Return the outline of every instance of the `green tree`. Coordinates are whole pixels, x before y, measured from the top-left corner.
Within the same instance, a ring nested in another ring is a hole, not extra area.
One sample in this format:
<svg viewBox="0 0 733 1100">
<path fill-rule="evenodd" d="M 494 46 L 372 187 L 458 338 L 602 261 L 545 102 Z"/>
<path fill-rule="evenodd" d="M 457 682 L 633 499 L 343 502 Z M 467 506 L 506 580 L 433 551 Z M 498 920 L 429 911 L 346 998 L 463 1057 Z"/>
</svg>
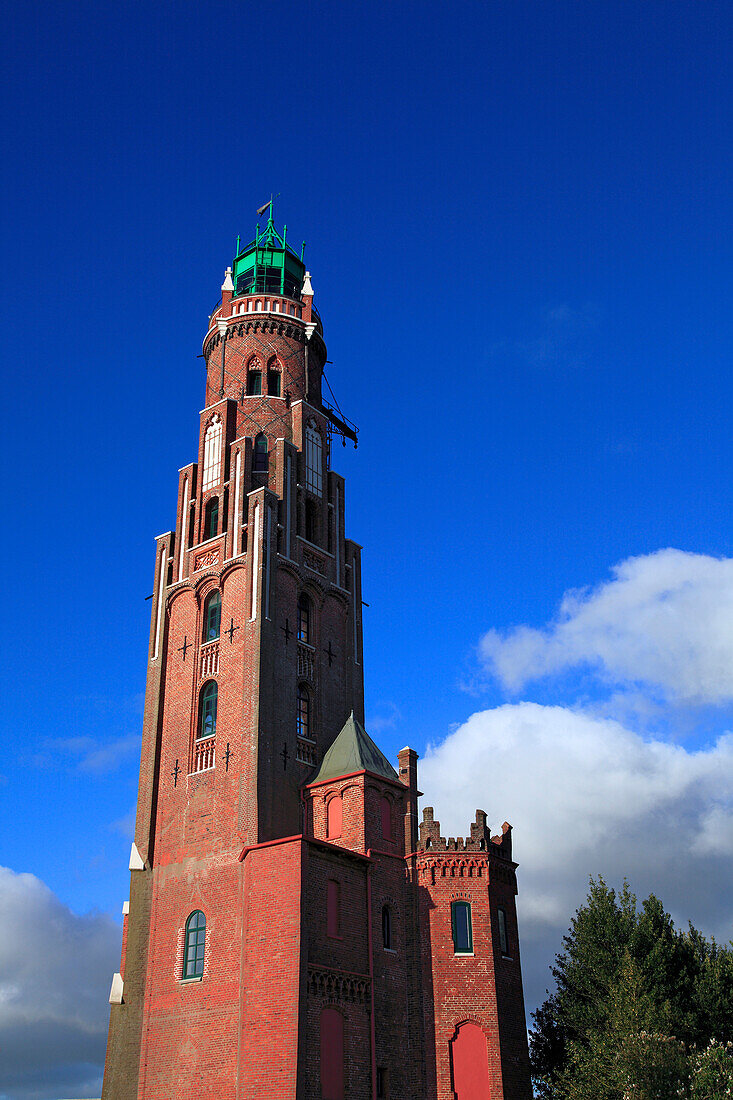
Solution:
<svg viewBox="0 0 733 1100">
<path fill-rule="evenodd" d="M 536 1093 L 545 1100 L 670 1100 L 676 1096 L 709 1100 L 701 1088 L 719 1089 L 708 1093 L 710 1100 L 733 1094 L 720 1091 L 732 1058 L 733 1022 L 733 951 L 706 939 L 693 927 L 679 933 L 659 900 L 652 895 L 639 908 L 626 883 L 618 894 L 600 878 L 591 881 L 586 903 L 577 910 L 552 970 L 556 986 L 535 1014 L 530 1046 Z"/>
</svg>

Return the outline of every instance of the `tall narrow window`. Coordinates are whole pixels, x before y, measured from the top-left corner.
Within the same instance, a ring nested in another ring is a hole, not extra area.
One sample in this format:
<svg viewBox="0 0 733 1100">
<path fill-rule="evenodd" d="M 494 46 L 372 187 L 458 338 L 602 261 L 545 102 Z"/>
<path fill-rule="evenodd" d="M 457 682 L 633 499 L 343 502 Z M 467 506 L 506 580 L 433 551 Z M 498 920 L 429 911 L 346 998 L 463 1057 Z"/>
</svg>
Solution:
<svg viewBox="0 0 733 1100">
<path fill-rule="evenodd" d="M 204 531 L 204 539 L 214 538 L 218 533 L 219 505 L 218 497 L 212 497 L 207 502 L 205 508 Z"/>
<path fill-rule="evenodd" d="M 333 839 L 341 837 L 342 833 L 342 827 L 343 805 L 341 795 L 336 795 L 330 799 L 327 805 L 327 822 L 326 833 L 327 839 Z"/>
<path fill-rule="evenodd" d="M 222 420 L 216 413 L 206 429 L 204 440 L 204 453 L 202 490 L 205 491 L 220 482 L 220 466 L 222 439 Z"/>
<path fill-rule="evenodd" d="M 209 642 L 220 637 L 221 599 L 220 591 L 214 591 L 207 597 L 204 608 L 204 627 L 203 642 Z"/>
<path fill-rule="evenodd" d="M 200 697 L 198 739 L 213 737 L 216 731 L 218 694 L 218 687 L 216 681 L 209 681 L 203 687 Z"/>
<path fill-rule="evenodd" d="M 502 906 L 497 909 L 498 917 L 498 924 L 499 930 L 500 948 L 502 956 L 509 956 L 509 950 L 506 913 Z"/>
<path fill-rule="evenodd" d="M 322 496 L 322 439 L 315 427 L 309 424 L 306 428 L 305 437 L 306 481 L 306 489 L 318 496 Z"/>
<path fill-rule="evenodd" d="M 384 1067 L 377 1067 L 376 1092 L 377 1100 L 388 1100 L 389 1096 L 388 1085 L 388 1070 Z"/>
<path fill-rule="evenodd" d="M 268 469 L 268 453 L 267 440 L 264 434 L 260 432 L 254 440 L 253 469 L 256 472 L 266 472 Z"/>
<path fill-rule="evenodd" d="M 382 909 L 382 923 L 383 947 L 389 950 L 393 949 L 392 924 L 392 914 L 389 905 L 384 905 Z"/>
<path fill-rule="evenodd" d="M 183 978 L 201 977 L 203 975 L 205 951 L 206 923 L 205 915 L 200 911 L 194 911 L 187 919 L 185 932 Z"/>
<path fill-rule="evenodd" d="M 298 640 L 310 644 L 311 640 L 311 602 L 306 593 L 302 593 L 298 601 L 297 624 L 297 632 Z"/>
<path fill-rule="evenodd" d="M 298 688 L 297 709 L 297 733 L 298 737 L 309 739 L 311 738 L 311 714 L 310 697 L 309 692 L 306 686 L 301 684 Z"/>
<path fill-rule="evenodd" d="M 249 370 L 247 376 L 247 396 L 259 396 L 262 392 L 262 375 L 260 370 Z"/>
<path fill-rule="evenodd" d="M 390 800 L 386 797 L 382 797 L 380 803 L 381 829 L 382 837 L 387 840 L 393 840 L 392 823 L 392 806 Z"/>
<path fill-rule="evenodd" d="M 470 903 L 461 901 L 452 902 L 451 912 L 452 918 L 452 931 L 455 954 L 469 954 L 473 952 L 471 909 Z"/>
<path fill-rule="evenodd" d="M 327 935 L 331 937 L 338 937 L 340 934 L 340 884 L 338 881 L 329 879 L 327 883 Z"/>
<path fill-rule="evenodd" d="M 325 1008 L 321 1010 L 320 1023 L 320 1056 L 321 1100 L 344 1100 L 344 1020 L 342 1014 L 335 1008 Z"/>
<path fill-rule="evenodd" d="M 274 369 L 268 369 L 268 396 L 280 397 L 281 393 L 281 376 L 279 371 Z"/>
<path fill-rule="evenodd" d="M 310 543 L 318 543 L 318 506 L 315 501 L 308 499 L 305 503 L 305 537 Z"/>
</svg>

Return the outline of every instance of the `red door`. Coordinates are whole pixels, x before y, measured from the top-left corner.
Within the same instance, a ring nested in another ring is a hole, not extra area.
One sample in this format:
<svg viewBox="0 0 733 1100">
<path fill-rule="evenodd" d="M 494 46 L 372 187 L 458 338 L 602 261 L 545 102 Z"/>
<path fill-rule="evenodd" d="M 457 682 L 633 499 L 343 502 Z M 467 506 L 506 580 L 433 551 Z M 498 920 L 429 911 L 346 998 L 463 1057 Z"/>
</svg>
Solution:
<svg viewBox="0 0 733 1100">
<path fill-rule="evenodd" d="M 321 1094 L 322 1100 L 344 1100 L 344 1038 L 343 1017 L 338 1010 L 326 1008 L 321 1011 L 320 1028 L 320 1048 Z"/>
<path fill-rule="evenodd" d="M 474 1023 L 466 1022 L 459 1027 L 456 1037 L 451 1041 L 451 1052 L 454 1090 L 457 1100 L 490 1100 L 491 1094 L 489 1078 L 488 1055 L 486 1038 L 482 1029 Z"/>
</svg>

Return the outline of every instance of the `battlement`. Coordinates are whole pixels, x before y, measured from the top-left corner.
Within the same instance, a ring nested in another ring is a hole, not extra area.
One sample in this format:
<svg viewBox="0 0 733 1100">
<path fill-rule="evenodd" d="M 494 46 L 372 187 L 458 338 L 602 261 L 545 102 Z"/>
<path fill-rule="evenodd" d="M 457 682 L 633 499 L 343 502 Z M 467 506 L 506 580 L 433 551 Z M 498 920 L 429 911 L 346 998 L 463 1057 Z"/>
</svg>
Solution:
<svg viewBox="0 0 733 1100">
<path fill-rule="evenodd" d="M 503 822 L 501 835 L 491 835 L 490 829 L 487 825 L 487 814 L 479 808 L 476 812 L 475 822 L 470 825 L 470 837 L 446 838 L 440 835 L 440 823 L 434 817 L 434 807 L 424 807 L 423 812 L 423 819 L 419 826 L 418 852 L 467 852 L 486 851 L 507 859 L 512 858 L 512 827 L 508 822 Z"/>
</svg>

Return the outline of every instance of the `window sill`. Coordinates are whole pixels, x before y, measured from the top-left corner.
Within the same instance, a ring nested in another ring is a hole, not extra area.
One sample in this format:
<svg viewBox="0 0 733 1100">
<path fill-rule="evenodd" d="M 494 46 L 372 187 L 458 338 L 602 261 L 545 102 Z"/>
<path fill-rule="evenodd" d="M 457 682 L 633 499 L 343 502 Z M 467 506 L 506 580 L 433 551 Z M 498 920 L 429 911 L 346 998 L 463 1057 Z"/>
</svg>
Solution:
<svg viewBox="0 0 733 1100">
<path fill-rule="evenodd" d="M 343 942 L 345 938 L 341 935 L 335 935 L 327 932 L 327 938 L 333 940 Z"/>
<path fill-rule="evenodd" d="M 454 951 L 454 957 L 459 958 L 475 957 L 475 952 L 472 951 L 466 952 L 461 951 L 461 952 Z"/>
<path fill-rule="evenodd" d="M 183 978 L 179 979 L 179 984 L 187 985 L 188 984 L 193 984 L 202 982 L 203 976 L 192 976 L 194 977 Z"/>
<path fill-rule="evenodd" d="M 389 948 L 385 947 L 383 949 L 385 953 L 388 953 L 396 956 L 397 954 L 397 950 L 393 948 Z"/>
</svg>

